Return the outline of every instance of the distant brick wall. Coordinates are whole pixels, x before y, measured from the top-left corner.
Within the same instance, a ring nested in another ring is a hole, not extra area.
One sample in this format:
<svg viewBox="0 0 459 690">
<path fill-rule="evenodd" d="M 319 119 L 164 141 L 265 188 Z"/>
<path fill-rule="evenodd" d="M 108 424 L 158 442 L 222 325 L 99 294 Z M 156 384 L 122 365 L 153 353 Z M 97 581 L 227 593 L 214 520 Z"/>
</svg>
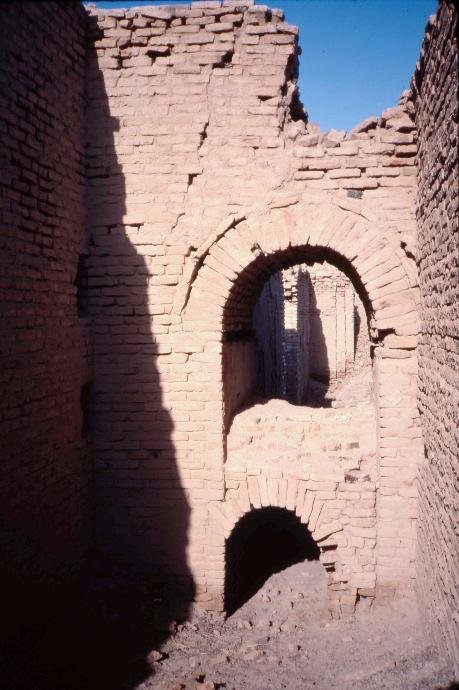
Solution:
<svg viewBox="0 0 459 690">
<path fill-rule="evenodd" d="M 354 361 L 355 338 L 354 309 L 354 290 L 348 277 L 333 266 L 326 263 L 322 265 L 315 265 L 308 269 L 310 277 L 310 312 L 309 316 L 311 323 L 311 375 L 320 380 L 331 381 L 344 378 L 352 369 Z"/>
<path fill-rule="evenodd" d="M 458 332 L 459 320 L 459 257 L 458 210 L 459 169 L 457 156 L 458 138 L 458 72 L 456 39 L 457 13 L 452 2 L 443 1 L 434 20 L 429 23 L 419 63 L 413 81 L 419 142 L 418 149 L 418 260 L 421 294 L 421 331 L 419 345 L 419 401 L 425 448 L 425 458 L 419 472 L 419 531 L 418 568 L 419 588 L 436 626 L 439 638 L 445 640 L 459 671 L 459 595 L 458 586 L 459 547 L 457 481 L 459 469 L 458 446 L 459 374 Z"/>
<path fill-rule="evenodd" d="M 293 267 L 282 272 L 285 298 L 284 343 L 285 391 L 286 398 L 292 402 L 299 403 L 304 403 L 306 398 L 308 388 L 310 371 L 310 321 L 309 315 L 310 299 L 310 278 L 304 267 Z"/>
<path fill-rule="evenodd" d="M 284 305 L 284 295 L 281 274 L 276 272 L 266 283 L 255 306 L 253 316 L 253 326 L 256 343 L 256 365 L 258 381 L 257 391 L 259 395 L 266 397 L 280 397 L 283 389 L 284 372 L 282 367 L 283 347 Z"/>
<path fill-rule="evenodd" d="M 2 480 L 0 490 L 2 525 L 0 536 L 2 579 L 2 631 L 10 640 L 39 617 L 46 620 L 59 594 L 74 577 L 86 551 L 90 534 L 89 482 L 90 478 L 87 443 L 82 435 L 81 388 L 88 378 L 86 330 L 84 323 L 78 319 L 76 278 L 79 254 L 84 251 L 83 119 L 84 53 L 85 16 L 79 3 L 3 3 L 0 26 L 0 123 L 1 303 L 1 435 L 0 439 Z"/>
<path fill-rule="evenodd" d="M 298 340 L 297 363 L 298 378 L 297 383 L 297 400 L 303 402 L 305 401 L 307 394 L 310 375 L 310 335 L 311 327 L 309 315 L 310 301 L 310 277 L 305 270 L 298 271 L 297 290 L 297 336 Z"/>
</svg>

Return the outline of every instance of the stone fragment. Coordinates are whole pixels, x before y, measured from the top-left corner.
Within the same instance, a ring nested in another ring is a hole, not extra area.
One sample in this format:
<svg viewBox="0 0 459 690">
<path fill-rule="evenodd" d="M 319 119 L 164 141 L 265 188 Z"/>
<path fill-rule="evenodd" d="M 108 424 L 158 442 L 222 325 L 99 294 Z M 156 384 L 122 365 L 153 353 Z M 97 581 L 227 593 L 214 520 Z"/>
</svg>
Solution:
<svg viewBox="0 0 459 690">
<path fill-rule="evenodd" d="M 157 650 L 152 650 L 147 654 L 146 659 L 147 663 L 152 669 L 157 664 L 161 662 L 165 657 L 165 655 L 161 652 Z"/>
</svg>

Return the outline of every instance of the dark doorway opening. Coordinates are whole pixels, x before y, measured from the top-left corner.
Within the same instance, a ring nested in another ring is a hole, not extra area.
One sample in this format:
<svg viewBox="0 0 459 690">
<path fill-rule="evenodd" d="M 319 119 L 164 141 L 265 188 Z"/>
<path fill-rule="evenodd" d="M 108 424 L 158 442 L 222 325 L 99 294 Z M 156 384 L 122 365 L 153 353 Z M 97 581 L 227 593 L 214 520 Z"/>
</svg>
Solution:
<svg viewBox="0 0 459 690">
<path fill-rule="evenodd" d="M 305 560 L 318 560 L 320 551 L 307 528 L 302 524 L 294 512 L 282 508 L 267 507 L 258 509 L 246 514 L 236 525 L 226 543 L 225 608 L 228 615 L 232 614 L 254 595 L 270 576 L 290 566 Z"/>
</svg>

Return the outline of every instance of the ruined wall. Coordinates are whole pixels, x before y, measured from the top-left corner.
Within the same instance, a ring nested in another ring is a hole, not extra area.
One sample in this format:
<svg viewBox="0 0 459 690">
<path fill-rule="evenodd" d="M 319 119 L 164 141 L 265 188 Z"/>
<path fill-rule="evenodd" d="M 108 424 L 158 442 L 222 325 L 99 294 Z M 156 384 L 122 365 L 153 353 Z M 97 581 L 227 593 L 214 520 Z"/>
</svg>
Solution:
<svg viewBox="0 0 459 690">
<path fill-rule="evenodd" d="M 72 581 L 87 550 L 91 532 L 90 477 L 87 442 L 82 429 L 81 388 L 88 381 L 87 334 L 84 321 L 78 319 L 76 278 L 79 255 L 84 251 L 83 108 L 85 16 L 79 3 L 21 3 L 2 4 L 0 31 L 0 152 L 1 186 L 0 207 L 2 231 L 1 274 L 2 361 L 1 434 L 0 438 L 2 479 L 0 493 L 2 524 L 0 539 L 3 590 L 6 594 L 2 611 L 2 633 L 11 640 L 33 626 L 38 619 L 43 624 L 59 604 L 59 595 Z"/>
<path fill-rule="evenodd" d="M 416 269 L 412 256 L 414 245 L 415 138 L 410 103 L 406 93 L 399 104 L 348 132 L 321 132 L 308 124 L 297 100 L 297 29 L 284 23 L 282 12 L 240 1 L 197 2 L 190 6 L 93 12 L 88 78 L 88 228 L 90 235 L 87 306 L 92 322 L 94 361 L 93 433 L 98 493 L 98 541 L 107 552 L 153 571 L 194 584 L 196 597 L 204 606 L 221 608 L 224 582 L 224 533 L 217 530 L 209 509 L 224 510 L 226 441 L 224 411 L 231 396 L 227 381 L 249 381 L 228 350 L 252 325 L 253 308 L 263 283 L 276 271 L 306 260 L 307 244 L 353 266 L 370 297 L 373 312 L 372 333 L 380 362 L 379 416 L 378 571 L 379 585 L 389 591 L 413 581 L 415 498 L 412 482 L 418 455 L 419 430 L 413 384 L 416 373 Z M 360 536 L 375 550 L 376 518 L 369 516 L 362 523 Z M 403 435 L 399 435 L 400 414 L 403 418 Z"/>
<path fill-rule="evenodd" d="M 305 400 L 309 377 L 309 362 L 310 358 L 309 345 L 309 287 L 310 283 L 307 273 L 300 267 L 296 266 L 281 272 L 284 289 L 285 303 L 285 310 L 283 328 L 284 354 L 283 363 L 285 383 L 282 396 L 291 402 L 302 404 Z"/>
<path fill-rule="evenodd" d="M 354 298 L 354 290 L 348 277 L 333 266 L 325 263 L 324 265 L 314 265 L 309 271 L 311 280 L 309 317 L 311 324 L 311 342 L 310 346 L 311 374 L 316 378 L 327 382 L 344 378 L 350 371 L 354 363 L 355 335 Z"/>
<path fill-rule="evenodd" d="M 288 54 L 293 54 L 296 30 L 282 23 L 280 11 L 268 14 L 262 7 L 249 14 L 239 10 L 248 3 L 212 2 L 174 8 L 143 8 L 137 11 L 111 11 L 92 17 L 93 47 L 89 57 L 88 90 L 88 227 L 92 242 L 88 266 L 88 308 L 92 321 L 94 360 L 94 448 L 98 493 L 98 542 L 111 554 L 182 579 L 192 561 L 200 601 L 212 600 L 206 573 L 214 556 L 207 518 L 207 503 L 222 496 L 223 402 L 217 397 L 222 385 L 221 338 L 221 331 L 215 337 L 203 322 L 208 309 L 203 298 L 193 331 L 182 338 L 181 316 L 173 309 L 187 256 L 194 263 L 197 249 L 225 216 L 258 199 L 260 189 L 271 189 L 280 182 L 276 164 L 284 169 L 282 141 L 277 138 L 284 113 L 279 106 L 286 101 L 281 93 Z M 230 375 L 232 389 L 251 385 L 252 366 Z M 241 343 L 233 338 L 225 349 L 229 362 Z M 227 397 L 225 409 L 232 409 L 245 394 L 243 389 L 240 395 Z M 221 292 L 221 278 L 211 270 L 214 295 Z M 237 357 L 238 362 L 251 361 L 249 352 Z"/>
<path fill-rule="evenodd" d="M 282 363 L 283 351 L 284 301 L 284 292 L 280 273 L 275 273 L 266 283 L 254 308 L 253 319 L 254 336 L 256 341 L 257 394 L 266 397 L 280 397 L 282 392 L 284 375 Z M 232 371 L 236 370 L 233 366 Z"/>
<path fill-rule="evenodd" d="M 238 405 L 227 392 L 236 379 L 242 395 L 253 388 L 251 354 L 239 357 L 238 336 L 252 326 L 252 311 L 261 287 L 273 273 L 309 259 L 329 260 L 359 281 L 369 312 L 376 376 L 377 444 L 373 486 L 363 513 L 357 507 L 366 490 L 348 489 L 354 523 L 340 544 L 355 578 L 348 592 L 345 577 L 335 583 L 345 594 L 344 608 L 351 608 L 359 589 L 383 595 L 413 583 L 417 491 L 414 485 L 421 442 L 416 400 L 418 303 L 414 206 L 416 141 L 411 95 L 403 93 L 399 105 L 361 123 L 350 132 L 323 132 L 309 123 L 296 94 L 298 30 L 284 22 L 282 12 L 240 0 L 209 1 L 181 7 L 89 11 L 90 44 L 85 64 L 83 12 L 79 4 L 25 3 L 2 7 L 0 128 L 2 133 L 3 327 L 2 470 L 1 506 L 6 518 L 1 537 L 2 562 L 7 564 L 8 611 L 3 612 L 9 632 L 48 608 L 48 591 L 57 592 L 77 571 L 90 537 L 89 463 L 85 434 L 90 416 L 97 478 L 97 540 L 104 550 L 138 567 L 181 583 L 207 608 L 221 608 L 224 583 L 224 543 L 237 519 L 241 477 L 224 473 L 227 456 L 224 410 Z M 452 4 L 444 1 L 427 37 L 414 86 L 419 141 L 418 249 L 422 303 L 420 397 L 427 457 L 420 471 L 421 504 L 419 570 L 424 595 L 457 657 L 457 605 L 452 568 L 457 547 L 453 492 L 455 466 L 454 411 L 457 407 L 455 338 L 457 267 L 453 230 L 457 168 L 456 61 Z M 308 496 L 293 482 L 291 490 L 276 493 L 276 500 L 308 516 Z M 77 310 L 91 322 L 94 376 L 92 394 L 88 397 L 87 330 Z M 83 86 L 86 90 L 86 182 L 88 246 L 84 236 Z M 313 523 L 320 535 L 329 528 L 326 497 L 318 497 Z M 245 509 L 256 507 L 257 499 L 246 495 Z"/>
<path fill-rule="evenodd" d="M 298 371 L 297 398 L 300 403 L 306 401 L 310 374 L 310 321 L 309 317 L 310 297 L 309 291 L 310 285 L 310 277 L 306 271 L 301 270 L 298 275 L 297 290 L 298 294 L 297 301 L 297 321 L 298 343 L 297 369 Z"/>
<path fill-rule="evenodd" d="M 425 457 L 418 475 L 420 510 L 418 541 L 418 586 L 440 638 L 451 653 L 459 673 L 459 595 L 457 587 L 459 544 L 457 490 L 457 478 L 459 469 L 457 419 L 459 404 L 459 355 L 458 351 L 459 293 L 458 191 L 459 187 L 458 142 L 458 70 L 456 37 L 457 13 L 453 2 L 441 2 L 437 15 L 429 23 L 413 83 L 416 111 L 416 121 L 419 132 L 417 217 L 419 230 L 417 254 L 421 293 L 421 331 L 419 341 L 419 401 L 425 448 Z"/>
</svg>

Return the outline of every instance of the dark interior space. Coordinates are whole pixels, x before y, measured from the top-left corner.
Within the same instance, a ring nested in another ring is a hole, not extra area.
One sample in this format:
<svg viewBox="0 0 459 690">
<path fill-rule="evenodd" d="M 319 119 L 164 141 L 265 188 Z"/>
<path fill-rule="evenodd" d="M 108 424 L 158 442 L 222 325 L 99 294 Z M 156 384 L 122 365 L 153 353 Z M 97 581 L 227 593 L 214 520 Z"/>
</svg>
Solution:
<svg viewBox="0 0 459 690">
<path fill-rule="evenodd" d="M 254 595 L 257 591 L 271 575 L 304 560 L 318 560 L 320 552 L 310 533 L 293 512 L 286 509 L 274 507 L 267 507 L 252 511 L 241 518 L 228 539 L 226 545 L 225 608 L 228 615 L 232 614 Z"/>
</svg>

